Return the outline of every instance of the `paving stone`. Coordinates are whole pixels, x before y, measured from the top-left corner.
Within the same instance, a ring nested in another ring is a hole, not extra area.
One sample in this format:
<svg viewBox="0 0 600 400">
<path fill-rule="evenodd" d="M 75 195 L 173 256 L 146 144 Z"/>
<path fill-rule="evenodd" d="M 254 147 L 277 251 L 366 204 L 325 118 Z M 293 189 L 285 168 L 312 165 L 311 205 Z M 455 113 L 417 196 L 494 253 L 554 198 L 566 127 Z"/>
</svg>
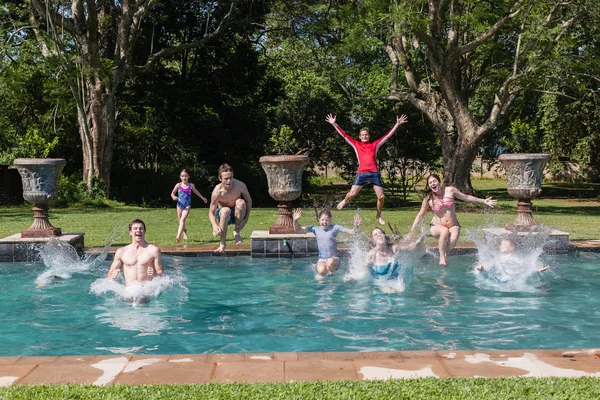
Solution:
<svg viewBox="0 0 600 400">
<path fill-rule="evenodd" d="M 246 354 L 245 356 L 245 360 L 248 361 L 273 361 L 274 359 L 273 354 L 271 353 L 252 353 L 250 354 Z"/>
<path fill-rule="evenodd" d="M 159 362 L 154 364 L 141 367 L 133 371 L 121 373 L 114 381 L 115 384 L 143 385 L 160 383 L 163 384 L 184 384 L 209 383 L 213 369 L 213 364 L 204 362 L 189 362 L 181 363 Z"/>
<path fill-rule="evenodd" d="M 52 363 L 59 357 L 55 356 L 35 356 L 29 357 L 22 357 L 14 363 L 17 364 L 45 364 Z"/>
<path fill-rule="evenodd" d="M 350 360 L 361 359 L 363 358 L 362 353 L 358 352 L 327 352 L 325 357 L 329 360 Z"/>
<path fill-rule="evenodd" d="M 0 365 L 7 365 L 16 363 L 21 357 L 19 356 L 9 356 L 7 357 L 0 357 Z"/>
<path fill-rule="evenodd" d="M 401 352 L 366 352 L 362 354 L 364 359 L 402 359 L 403 357 Z"/>
<path fill-rule="evenodd" d="M 298 352 L 298 359 L 301 360 L 323 360 L 326 358 L 324 352 Z"/>
<path fill-rule="evenodd" d="M 284 361 L 263 362 L 257 361 L 247 361 L 245 362 L 221 362 L 217 363 L 213 378 L 214 382 L 230 383 L 235 382 L 284 382 Z"/>
<path fill-rule="evenodd" d="M 298 360 L 298 353 L 294 352 L 279 352 L 273 354 L 274 360 L 283 361 L 293 361 Z"/>
<path fill-rule="evenodd" d="M 409 378 L 436 377 L 442 378 L 450 376 L 438 358 L 415 358 L 411 359 L 374 359 L 354 360 L 359 379 L 364 380 L 379 380 Z"/>
<path fill-rule="evenodd" d="M 64 384 L 68 383 L 81 384 L 94 384 L 103 375 L 103 371 L 90 365 L 81 364 L 57 363 L 52 363 L 48 364 L 43 364 L 39 365 L 34 369 L 28 375 L 18 382 L 18 384 Z"/>
<path fill-rule="evenodd" d="M 245 360 L 245 356 L 244 354 L 240 354 L 234 353 L 236 354 L 212 354 L 208 355 L 207 360 L 207 362 L 224 362 L 243 361 Z"/>
<path fill-rule="evenodd" d="M 207 362 L 208 356 L 207 354 L 179 354 L 175 355 L 171 355 L 168 360 L 168 362 L 172 363 L 176 363 L 199 362 Z"/>
<path fill-rule="evenodd" d="M 492 377 L 515 376 L 523 376 L 529 373 L 525 370 L 520 368 L 504 366 L 491 362 L 474 363 L 467 361 L 464 359 L 442 359 L 441 361 L 452 377 Z"/>
<path fill-rule="evenodd" d="M 285 361 L 285 378 L 287 382 L 310 381 L 317 381 L 326 380 L 330 381 L 347 380 L 357 380 L 358 378 L 352 361 L 327 360 L 320 361 Z"/>
<path fill-rule="evenodd" d="M 0 365 L 0 387 L 9 386 L 16 383 L 20 379 L 24 377 L 31 371 L 37 367 L 34 365 Z"/>
</svg>

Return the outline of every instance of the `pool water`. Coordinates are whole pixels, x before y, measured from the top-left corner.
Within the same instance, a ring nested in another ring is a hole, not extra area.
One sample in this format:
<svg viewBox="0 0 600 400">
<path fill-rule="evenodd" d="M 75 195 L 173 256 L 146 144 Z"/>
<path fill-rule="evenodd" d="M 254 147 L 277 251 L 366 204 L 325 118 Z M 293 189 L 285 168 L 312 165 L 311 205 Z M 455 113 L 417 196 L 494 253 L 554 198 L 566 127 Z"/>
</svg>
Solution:
<svg viewBox="0 0 600 400">
<path fill-rule="evenodd" d="M 164 257 L 167 277 L 153 283 L 156 290 L 148 303 L 125 302 L 105 278 L 109 262 L 91 263 L 89 268 L 78 268 L 62 280 L 51 281 L 39 288 L 33 281 L 47 269 L 43 264 L 0 263 L 0 316 L 1 356 L 116 354 L 243 353 L 297 351 L 383 351 L 438 349 L 561 349 L 598 347 L 598 330 L 600 326 L 600 253 L 581 253 L 569 255 L 543 256 L 543 262 L 552 266 L 548 272 L 532 275 L 526 286 L 512 287 L 488 282 L 472 270 L 477 261 L 476 256 L 452 256 L 450 268 L 440 268 L 434 258 L 424 257 L 413 266 L 412 279 L 405 292 L 387 293 L 373 281 L 345 282 L 343 271 L 318 282 L 308 259 L 253 259 L 249 257 Z"/>
</svg>

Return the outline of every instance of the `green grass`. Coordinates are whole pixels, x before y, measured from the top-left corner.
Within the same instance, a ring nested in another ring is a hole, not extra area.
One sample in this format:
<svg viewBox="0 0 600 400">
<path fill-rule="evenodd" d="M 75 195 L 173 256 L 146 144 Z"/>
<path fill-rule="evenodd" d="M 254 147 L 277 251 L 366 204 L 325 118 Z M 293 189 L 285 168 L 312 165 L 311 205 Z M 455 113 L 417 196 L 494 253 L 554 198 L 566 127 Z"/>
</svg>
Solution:
<svg viewBox="0 0 600 400">
<path fill-rule="evenodd" d="M 596 378 L 512 378 L 480 378 L 438 379 L 434 378 L 380 381 L 359 381 L 243 384 L 245 383 L 221 384 L 214 383 L 199 385 L 162 385 L 132 386 L 118 385 L 106 387 L 96 387 L 87 385 L 25 386 L 13 386 L 6 388 L 0 388 L 0 398 L 5 399 L 125 399 L 149 400 L 154 399 L 291 399 L 434 399 L 438 400 L 453 399 L 596 399 L 600 396 L 600 380 Z"/>
<path fill-rule="evenodd" d="M 178 225 L 175 208 L 158 209 L 126 206 L 108 208 L 86 208 L 82 207 L 50 208 L 51 223 L 65 232 L 85 232 L 85 245 L 89 247 L 103 246 L 112 230 L 124 233 L 114 245 L 129 244 L 129 237 L 126 233 L 128 223 L 138 217 L 147 223 L 147 240 L 158 245 L 173 245 Z M 533 200 L 534 216 L 537 222 L 552 228 L 570 232 L 572 240 L 600 239 L 600 184 L 589 184 L 544 183 L 542 197 Z M 458 201 L 458 216 L 464 231 L 491 225 L 500 226 L 515 219 L 517 202 L 506 193 L 506 181 L 497 179 L 473 180 L 474 186 L 480 196 L 492 196 L 500 201 L 495 209 Z M 365 234 L 378 225 L 375 219 L 375 197 L 371 188 L 367 187 L 351 202 L 350 207 L 339 212 L 334 210 L 333 223 L 351 227 L 354 213 L 359 209 L 363 220 L 361 231 Z M 312 207 L 313 201 L 337 203 L 343 196 L 350 186 L 325 182 L 322 186 L 311 185 L 311 193 L 305 193 L 302 199 L 295 202 L 296 206 L 304 208 L 304 215 L 300 221 L 302 225 L 316 224 Z M 197 201 L 187 221 L 189 240 L 185 243 L 193 245 L 217 245 L 218 241 L 212 234 L 212 230 L 207 216 L 208 208 Z M 0 238 L 28 229 L 32 221 L 31 206 L 0 207 Z M 420 195 L 412 193 L 407 204 L 401 207 L 386 206 L 383 215 L 390 224 L 398 227 L 401 232 L 408 231 L 420 206 Z M 243 232 L 243 237 L 248 238 L 253 230 L 266 230 L 277 220 L 277 208 L 254 208 L 249 221 Z M 466 235 L 461 235 L 461 240 L 467 240 Z M 431 213 L 425 220 L 431 219 Z"/>
</svg>

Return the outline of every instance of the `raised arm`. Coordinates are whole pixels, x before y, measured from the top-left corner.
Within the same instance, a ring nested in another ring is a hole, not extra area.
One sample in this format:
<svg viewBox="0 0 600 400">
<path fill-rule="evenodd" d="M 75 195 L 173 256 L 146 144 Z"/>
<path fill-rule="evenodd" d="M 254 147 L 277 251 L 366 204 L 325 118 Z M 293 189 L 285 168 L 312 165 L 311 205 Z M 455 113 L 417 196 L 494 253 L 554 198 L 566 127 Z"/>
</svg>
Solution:
<svg viewBox="0 0 600 400">
<path fill-rule="evenodd" d="M 391 138 L 398 128 L 401 125 L 407 122 L 407 116 L 403 114 L 399 117 L 397 117 L 397 121 L 395 125 L 388 132 L 388 133 L 376 141 L 377 145 L 378 148 L 385 143 Z"/>
<path fill-rule="evenodd" d="M 171 196 L 174 201 L 176 201 L 178 200 L 178 196 L 177 198 L 176 194 L 179 188 L 180 184 L 181 183 L 177 183 L 171 193 Z"/>
<path fill-rule="evenodd" d="M 344 227 L 341 231 L 345 233 L 353 235 L 357 233 L 361 223 L 362 219 L 359 214 L 355 214 L 354 219 L 353 229 L 352 230 L 345 228 Z"/>
<path fill-rule="evenodd" d="M 429 201 L 428 197 L 425 197 L 422 202 L 422 204 L 421 208 L 414 221 L 411 227 L 410 231 L 412 231 L 420 224 L 427 213 L 429 208 L 428 199 Z"/>
<path fill-rule="evenodd" d="M 340 134 L 350 145 L 354 146 L 354 142 L 356 142 L 356 140 L 354 139 L 345 132 L 342 129 L 336 122 L 336 116 L 332 114 L 328 114 L 326 118 L 326 121 L 332 125 L 338 134 Z"/>
<path fill-rule="evenodd" d="M 486 205 L 493 208 L 497 204 L 497 200 L 492 199 L 492 197 L 488 197 L 487 199 L 484 199 L 469 195 L 464 194 L 455 187 L 447 187 L 447 189 L 450 189 L 454 196 L 456 198 L 460 200 L 475 203 L 485 204 Z"/>
<path fill-rule="evenodd" d="M 294 229 L 296 232 L 303 233 L 307 233 L 308 229 L 307 228 L 300 225 L 298 221 L 302 214 L 302 208 L 298 208 L 293 210 L 293 216 Z"/>
<path fill-rule="evenodd" d="M 207 198 L 206 198 L 196 189 L 195 185 L 191 184 L 190 184 L 192 187 L 192 191 L 206 203 L 208 202 Z"/>
</svg>

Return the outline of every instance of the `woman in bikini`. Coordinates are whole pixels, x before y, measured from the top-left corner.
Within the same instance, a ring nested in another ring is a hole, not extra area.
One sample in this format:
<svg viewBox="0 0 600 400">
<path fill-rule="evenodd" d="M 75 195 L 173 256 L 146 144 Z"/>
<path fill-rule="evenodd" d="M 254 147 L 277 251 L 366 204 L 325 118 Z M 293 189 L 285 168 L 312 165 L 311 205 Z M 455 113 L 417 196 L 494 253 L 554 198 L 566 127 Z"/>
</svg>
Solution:
<svg viewBox="0 0 600 400">
<path fill-rule="evenodd" d="M 461 227 L 457 219 L 455 207 L 455 199 L 466 201 L 473 203 L 481 203 L 493 208 L 497 204 L 497 200 L 492 200 L 492 198 L 483 199 L 464 194 L 456 188 L 452 186 L 442 186 L 440 176 L 433 174 L 427 178 L 426 195 L 423 200 L 421 208 L 414 221 L 410 231 L 412 231 L 421 223 L 427 212 L 431 209 L 434 215 L 432 222 L 430 224 L 430 232 L 435 237 L 439 237 L 440 266 L 447 266 L 447 256 L 452 250 L 458 241 Z"/>
</svg>

